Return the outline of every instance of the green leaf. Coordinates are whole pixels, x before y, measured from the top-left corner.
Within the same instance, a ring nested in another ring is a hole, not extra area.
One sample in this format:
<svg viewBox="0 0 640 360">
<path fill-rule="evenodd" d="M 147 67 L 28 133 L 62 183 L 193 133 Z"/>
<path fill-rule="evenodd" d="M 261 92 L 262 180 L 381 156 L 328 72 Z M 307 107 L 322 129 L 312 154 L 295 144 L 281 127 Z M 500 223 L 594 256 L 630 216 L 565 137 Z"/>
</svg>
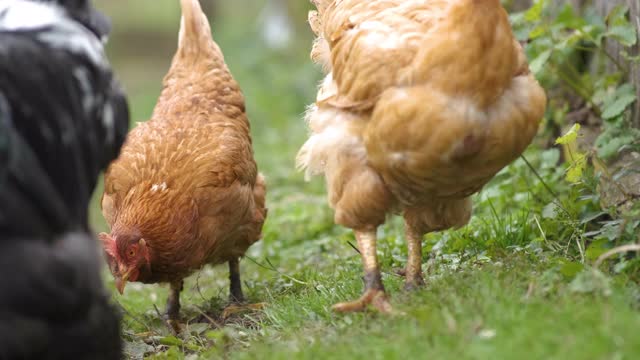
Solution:
<svg viewBox="0 0 640 360">
<path fill-rule="evenodd" d="M 635 28 L 630 24 L 622 26 L 623 25 L 613 26 L 605 33 L 605 35 L 615 39 L 623 45 L 629 47 L 634 46 L 637 41 L 637 33 Z"/>
<path fill-rule="evenodd" d="M 614 6 L 607 16 L 606 21 L 611 24 L 617 25 L 622 23 L 626 23 L 627 21 L 626 15 L 628 11 L 628 7 L 624 5 L 616 5 L 618 6 Z"/>
<path fill-rule="evenodd" d="M 566 174 L 566 180 L 571 183 L 575 183 L 579 182 L 582 178 L 583 171 L 586 167 L 587 163 L 586 154 L 578 154 L 574 156 L 573 161 Z"/>
<path fill-rule="evenodd" d="M 617 239 L 620 235 L 622 229 L 621 228 L 621 221 L 619 220 L 615 220 L 613 221 L 608 222 L 603 226 L 602 231 L 602 236 L 610 241 L 613 241 Z"/>
<path fill-rule="evenodd" d="M 154 347 L 143 342 L 125 342 L 124 352 L 127 357 L 131 359 L 143 359 L 145 354 L 149 353 L 154 351 Z"/>
<path fill-rule="evenodd" d="M 630 83 L 625 83 L 621 85 L 615 90 L 615 96 L 618 97 L 629 94 L 635 94 L 635 87 Z"/>
<path fill-rule="evenodd" d="M 209 325 L 205 323 L 196 323 L 194 324 L 190 324 L 188 327 L 189 332 L 194 335 L 199 335 L 210 329 Z"/>
<path fill-rule="evenodd" d="M 220 340 L 224 339 L 226 335 L 224 331 L 220 330 L 209 330 L 211 331 L 207 331 L 204 336 L 209 339 L 214 340 Z"/>
<path fill-rule="evenodd" d="M 572 262 L 566 261 L 562 266 L 560 270 L 560 271 L 565 277 L 570 278 L 574 278 L 578 273 L 584 269 L 584 268 L 583 264 L 576 262 Z"/>
<path fill-rule="evenodd" d="M 540 20 L 541 18 L 542 11 L 544 7 L 546 0 L 536 0 L 531 8 L 525 12 L 525 20 L 529 22 L 535 22 Z"/>
<path fill-rule="evenodd" d="M 559 208 L 558 207 L 555 202 L 551 202 L 544 207 L 542 213 L 542 217 L 546 219 L 555 219 L 557 216 Z"/>
<path fill-rule="evenodd" d="M 620 135 L 615 137 L 609 138 L 603 138 L 601 141 L 599 137 L 596 142 L 596 146 L 599 157 L 605 160 L 610 159 L 617 155 L 621 148 L 626 145 L 633 143 L 636 139 L 632 134 L 628 134 L 624 135 Z"/>
<path fill-rule="evenodd" d="M 607 215 L 608 213 L 604 211 L 595 211 L 597 212 L 590 213 L 586 215 L 580 219 L 580 224 L 583 225 L 593 221 L 598 218 L 602 216 Z"/>
<path fill-rule="evenodd" d="M 167 345 L 179 346 L 183 344 L 183 341 L 179 339 L 174 336 L 167 336 L 159 340 L 160 344 Z"/>
<path fill-rule="evenodd" d="M 147 359 L 151 359 L 176 360 L 183 360 L 185 357 L 183 353 L 176 347 L 175 346 L 171 346 L 166 352 L 157 353 L 152 356 L 147 358 Z"/>
<path fill-rule="evenodd" d="M 564 135 L 556 139 L 555 143 L 564 145 L 576 143 L 575 142 L 579 133 L 580 128 L 580 124 L 576 123 L 564 134 Z"/>
<path fill-rule="evenodd" d="M 541 53 L 534 59 L 531 61 L 530 66 L 530 70 L 535 74 L 537 74 L 542 70 L 544 65 L 546 64 L 550 57 L 552 52 L 552 49 L 547 49 Z"/>
<path fill-rule="evenodd" d="M 585 253 L 586 258 L 593 261 L 597 259 L 597 258 L 608 250 L 608 247 L 609 241 L 605 239 L 600 239 L 591 243 L 588 247 Z"/>
<path fill-rule="evenodd" d="M 543 24 L 536 27 L 529 32 L 528 38 L 532 40 L 542 36 L 546 34 L 549 30 L 548 26 L 545 24 Z"/>
<path fill-rule="evenodd" d="M 636 94 L 626 94 L 618 98 L 610 104 L 605 107 L 602 114 L 602 119 L 611 119 L 616 117 L 622 114 L 628 106 L 635 102 L 636 98 Z"/>
<path fill-rule="evenodd" d="M 543 169 L 549 169 L 556 168 L 560 158 L 560 153 L 559 149 L 555 148 L 551 148 L 546 150 L 545 150 L 540 153 L 540 163 L 541 161 L 540 167 Z"/>
<path fill-rule="evenodd" d="M 616 6 L 611 11 L 607 17 L 607 22 L 609 25 L 608 31 L 604 35 L 615 39 L 623 45 L 629 47 L 635 45 L 637 41 L 637 33 L 635 25 L 630 22 L 627 17 L 628 9 L 626 6 Z"/>
<path fill-rule="evenodd" d="M 565 5 L 556 17 L 555 22 L 557 24 L 559 24 L 571 29 L 578 29 L 586 25 L 586 21 L 581 17 L 576 15 L 574 8 L 571 4 L 565 4 Z"/>
<path fill-rule="evenodd" d="M 612 293 L 611 286 L 611 282 L 609 278 L 601 272 L 595 269 L 585 270 L 579 273 L 570 284 L 569 288 L 572 292 L 583 293 L 594 293 L 608 296 Z"/>
</svg>

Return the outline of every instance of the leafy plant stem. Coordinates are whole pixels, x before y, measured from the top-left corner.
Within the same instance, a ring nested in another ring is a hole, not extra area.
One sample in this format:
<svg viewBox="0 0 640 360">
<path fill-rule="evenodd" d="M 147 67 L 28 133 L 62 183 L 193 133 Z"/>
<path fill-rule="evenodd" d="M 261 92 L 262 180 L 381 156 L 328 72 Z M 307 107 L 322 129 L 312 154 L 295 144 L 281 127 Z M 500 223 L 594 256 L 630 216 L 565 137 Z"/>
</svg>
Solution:
<svg viewBox="0 0 640 360">
<path fill-rule="evenodd" d="M 541 182 L 547 191 L 554 197 L 553 201 L 559 208 L 563 210 L 566 215 L 570 217 L 571 216 L 569 212 L 561 202 L 558 196 L 549 186 L 539 174 L 537 171 L 526 158 L 524 155 L 520 155 L 520 156 L 529 168 L 534 174 Z"/>
</svg>

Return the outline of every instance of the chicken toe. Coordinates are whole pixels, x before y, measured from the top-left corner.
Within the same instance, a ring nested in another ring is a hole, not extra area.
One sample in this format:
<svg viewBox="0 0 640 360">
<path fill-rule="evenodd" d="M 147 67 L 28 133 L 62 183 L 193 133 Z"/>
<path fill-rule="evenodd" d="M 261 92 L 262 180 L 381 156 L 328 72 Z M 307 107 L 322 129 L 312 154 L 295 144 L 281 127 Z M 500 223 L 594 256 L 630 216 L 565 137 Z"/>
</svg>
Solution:
<svg viewBox="0 0 640 360">
<path fill-rule="evenodd" d="M 349 312 L 362 311 L 366 309 L 369 304 L 382 313 L 391 313 L 392 309 L 381 280 L 381 275 L 377 261 L 376 248 L 376 233 L 375 229 L 368 231 L 355 231 L 360 253 L 362 257 L 365 274 L 365 291 L 361 298 L 354 301 L 340 303 L 333 306 L 333 310 L 337 312 Z"/>
<path fill-rule="evenodd" d="M 221 319 L 226 319 L 235 314 L 246 312 L 251 312 L 260 310 L 265 309 L 266 303 L 242 304 L 233 303 L 225 307 L 221 315 Z"/>
<path fill-rule="evenodd" d="M 349 302 L 344 302 L 336 304 L 331 308 L 337 312 L 357 312 L 366 310 L 369 305 L 381 313 L 387 314 L 392 312 L 393 309 L 384 290 L 374 289 L 368 289 L 359 299 Z"/>
<path fill-rule="evenodd" d="M 421 288 L 425 286 L 425 282 L 422 276 L 423 275 L 417 275 L 413 277 L 407 277 L 405 280 L 404 289 L 407 291 L 413 291 Z"/>
</svg>

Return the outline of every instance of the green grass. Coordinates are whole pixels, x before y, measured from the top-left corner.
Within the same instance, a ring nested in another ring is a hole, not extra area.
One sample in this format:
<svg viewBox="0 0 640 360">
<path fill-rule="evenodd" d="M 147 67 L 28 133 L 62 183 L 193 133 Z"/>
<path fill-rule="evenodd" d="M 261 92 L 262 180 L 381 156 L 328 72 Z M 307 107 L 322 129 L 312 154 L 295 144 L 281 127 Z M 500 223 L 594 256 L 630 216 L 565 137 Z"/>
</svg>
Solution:
<svg viewBox="0 0 640 360">
<path fill-rule="evenodd" d="M 247 359 L 256 358 L 282 359 L 289 358 L 314 359 L 327 357 L 357 359 L 397 359 L 418 358 L 449 359 L 453 358 L 476 359 L 550 359 L 605 359 L 631 357 L 640 347 L 633 333 L 640 324 L 640 318 L 629 302 L 629 289 L 619 286 L 611 298 L 577 295 L 568 291 L 562 282 L 548 279 L 554 273 L 545 273 L 543 264 L 519 258 L 496 264 L 474 266 L 456 271 L 444 270 L 431 275 L 427 289 L 411 294 L 395 292 L 394 306 L 405 314 L 389 318 L 366 314 L 361 315 L 335 316 L 326 311 L 326 307 L 339 298 L 357 296 L 360 286 L 350 273 L 342 273 L 336 278 L 330 276 L 314 279 L 314 285 L 302 289 L 298 295 L 273 298 L 272 308 L 266 311 L 266 330 L 248 350 L 232 354 L 231 358 Z M 400 279 L 386 278 L 390 288 L 395 289 L 400 285 Z M 315 290 L 322 284 L 333 287 L 328 290 Z"/>
<path fill-rule="evenodd" d="M 252 247 L 241 265 L 245 292 L 252 302 L 267 302 L 265 310 L 238 314 L 224 320 L 220 316 L 228 295 L 227 267 L 207 267 L 187 280 L 182 297 L 185 330 L 179 339 L 172 336 L 154 309 L 163 310 L 167 294 L 167 286 L 129 284 L 123 297 L 114 291 L 112 279 L 105 269 L 105 279 L 119 307 L 123 309 L 123 334 L 128 358 L 189 359 L 229 358 L 234 359 L 453 359 L 633 359 L 640 350 L 638 338 L 640 287 L 625 275 L 605 275 L 589 268 L 590 258 L 583 265 L 575 244 L 576 214 L 591 210 L 585 201 L 561 200 L 570 215 L 563 218 L 551 205 L 554 198 L 521 159 L 501 173 L 474 200 L 476 206 L 472 220 L 463 230 L 426 235 L 424 245 L 424 270 L 428 280 L 425 288 L 413 293 L 402 292 L 402 279 L 393 272 L 407 260 L 401 222 L 395 218 L 379 229 L 379 253 L 384 281 L 398 315 L 387 317 L 372 313 L 341 315 L 330 312 L 331 304 L 358 297 L 362 290 L 360 258 L 348 242 L 355 243 L 351 231 L 334 225 L 321 178 L 307 183 L 294 168 L 294 155 L 308 134 L 302 117 L 306 104 L 312 103 L 320 74 L 307 58 L 312 35 L 307 30 L 296 33 L 297 41 L 289 49 L 274 51 L 264 48 L 255 19 L 261 8 L 251 7 L 244 1 L 221 6 L 221 15 L 213 22 L 213 34 L 225 53 L 227 63 L 245 92 L 257 162 L 267 178 L 269 215 L 262 240 Z M 178 20 L 177 1 L 154 2 L 139 1 L 125 7 L 123 2 L 102 0 L 97 3 L 113 17 L 116 28 L 109 49 L 112 61 L 130 96 L 133 122 L 148 119 L 175 48 Z M 530 150 L 526 156 L 554 192 L 569 192 L 557 165 L 557 150 Z M 96 203 L 101 193 L 98 188 L 91 215 L 95 230 L 107 230 Z M 216 324 L 200 322 L 209 316 Z"/>
<path fill-rule="evenodd" d="M 183 343 L 172 347 L 176 353 L 199 354 L 203 359 L 220 356 L 236 359 L 310 359 L 327 358 L 384 359 L 421 358 L 426 355 L 436 359 L 462 358 L 467 359 L 631 359 L 640 349 L 636 330 L 640 324 L 637 304 L 640 288 L 622 278 L 615 279 L 593 292 L 581 293 L 572 280 L 561 273 L 560 266 L 544 258 L 520 254 L 488 261 L 476 259 L 456 264 L 457 259 L 441 259 L 429 272 L 427 287 L 414 293 L 401 292 L 402 279 L 392 273 L 387 259 L 384 279 L 398 315 L 387 317 L 372 313 L 341 315 L 333 314 L 329 308 L 335 302 L 359 296 L 362 286 L 358 256 L 344 246 L 340 250 L 339 241 L 326 242 L 327 250 L 314 241 L 307 246 L 294 247 L 300 254 L 287 256 L 289 265 L 278 267 L 284 275 L 262 269 L 246 261 L 244 268 L 251 300 L 267 301 L 268 305 L 264 311 L 235 316 L 224 325 L 186 327 Z M 148 296 L 160 291 L 151 285 L 140 291 L 129 292 L 120 302 L 141 321 L 126 317 L 127 338 L 135 343 L 143 340 L 156 341 L 167 343 L 168 332 L 158 319 L 152 305 L 164 300 L 164 295 Z M 200 295 L 192 278 L 187 287 L 184 314 L 186 319 L 197 318 L 202 309 L 213 317 L 220 313 L 226 294 L 225 270 L 218 269 L 200 274 Z M 165 350 L 166 346 L 147 347 L 149 351 Z M 294 259 L 305 263 L 298 267 L 292 265 Z M 384 252 L 389 251 L 389 241 L 383 243 Z M 166 353 L 161 353 L 159 358 L 173 358 Z"/>
</svg>

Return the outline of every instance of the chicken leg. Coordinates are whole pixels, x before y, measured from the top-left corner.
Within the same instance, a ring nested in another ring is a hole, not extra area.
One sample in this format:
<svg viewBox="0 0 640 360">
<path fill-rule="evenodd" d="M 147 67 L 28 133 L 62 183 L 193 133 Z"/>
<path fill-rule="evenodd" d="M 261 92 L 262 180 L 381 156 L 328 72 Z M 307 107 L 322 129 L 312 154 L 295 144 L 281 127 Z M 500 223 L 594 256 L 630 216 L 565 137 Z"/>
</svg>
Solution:
<svg viewBox="0 0 640 360">
<path fill-rule="evenodd" d="M 408 253 L 406 268 L 404 272 L 405 278 L 405 290 L 413 290 L 425 285 L 422 273 L 422 237 L 409 223 L 405 221 L 405 236 L 407 241 Z"/>
<path fill-rule="evenodd" d="M 166 314 L 169 321 L 179 321 L 180 303 L 180 293 L 183 288 L 183 279 L 175 282 L 170 283 L 170 292 L 167 301 L 166 310 Z"/>
<path fill-rule="evenodd" d="M 244 296 L 242 290 L 241 280 L 240 278 L 239 259 L 235 258 L 228 262 L 229 266 L 230 293 L 229 299 L 231 303 L 240 303 L 244 301 Z"/>
<path fill-rule="evenodd" d="M 225 319 L 234 314 L 244 311 L 251 311 L 263 309 L 266 303 L 243 304 L 244 300 L 240 276 L 239 259 L 236 258 L 229 261 L 229 263 L 230 296 L 229 297 L 230 304 L 222 311 L 221 317 Z"/>
<path fill-rule="evenodd" d="M 369 304 L 382 313 L 390 313 L 392 309 L 387 297 L 382 281 L 376 253 L 376 230 L 375 229 L 367 231 L 355 231 L 356 238 L 363 262 L 365 287 L 364 294 L 356 301 L 339 303 L 333 306 L 333 310 L 339 312 L 345 312 L 364 311 Z"/>
</svg>

